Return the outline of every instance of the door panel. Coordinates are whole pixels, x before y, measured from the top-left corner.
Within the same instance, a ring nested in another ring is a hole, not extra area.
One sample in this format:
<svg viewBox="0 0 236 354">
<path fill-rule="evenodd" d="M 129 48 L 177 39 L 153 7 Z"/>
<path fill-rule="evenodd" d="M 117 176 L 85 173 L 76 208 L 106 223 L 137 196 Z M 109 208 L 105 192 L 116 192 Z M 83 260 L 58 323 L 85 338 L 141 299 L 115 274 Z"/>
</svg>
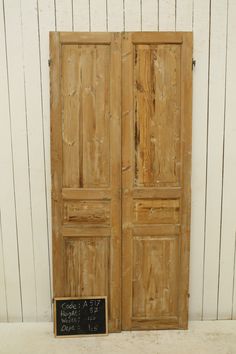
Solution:
<svg viewBox="0 0 236 354">
<path fill-rule="evenodd" d="M 135 148 L 135 185 L 149 187 L 174 186 L 178 186 L 180 177 L 179 171 L 180 157 L 180 70 L 180 45 L 157 44 L 138 44 L 134 46 L 134 94 Z"/>
<path fill-rule="evenodd" d="M 133 297 L 132 318 L 141 319 L 158 319 L 165 316 L 171 316 L 177 318 L 178 313 L 177 312 L 178 309 L 176 299 L 178 292 L 178 273 L 175 268 L 178 263 L 178 236 L 146 236 L 133 236 L 133 278 L 132 291 Z M 165 277 L 161 276 L 165 273 Z"/>
<path fill-rule="evenodd" d="M 187 327 L 188 305 L 188 281 L 190 202 L 191 122 L 191 86 L 192 64 L 192 38 L 190 33 L 124 33 L 122 40 L 122 187 L 122 221 L 123 225 L 122 242 L 123 246 L 122 257 L 123 266 L 122 277 L 122 329 L 183 328 Z"/>
<path fill-rule="evenodd" d="M 109 316 L 109 331 L 119 331 L 121 326 L 121 264 L 120 260 L 121 238 L 121 153 L 120 145 L 121 139 L 120 131 L 121 89 L 121 34 L 101 33 L 50 33 L 51 71 L 51 115 L 52 197 L 53 251 L 53 278 L 54 296 L 108 296 Z"/>
</svg>

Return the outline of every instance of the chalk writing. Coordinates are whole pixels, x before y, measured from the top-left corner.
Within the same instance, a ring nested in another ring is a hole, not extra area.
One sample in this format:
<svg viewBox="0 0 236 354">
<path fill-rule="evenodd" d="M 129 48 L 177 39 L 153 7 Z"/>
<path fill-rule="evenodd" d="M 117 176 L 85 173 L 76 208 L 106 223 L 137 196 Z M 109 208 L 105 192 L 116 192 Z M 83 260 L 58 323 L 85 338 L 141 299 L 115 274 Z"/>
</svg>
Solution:
<svg viewBox="0 0 236 354">
<path fill-rule="evenodd" d="M 88 334 L 102 334 L 107 333 L 106 312 L 106 298 L 98 298 L 100 299 L 95 298 L 81 299 L 75 298 L 59 299 L 55 299 L 56 323 L 55 322 L 57 336 L 68 336 Z"/>
</svg>

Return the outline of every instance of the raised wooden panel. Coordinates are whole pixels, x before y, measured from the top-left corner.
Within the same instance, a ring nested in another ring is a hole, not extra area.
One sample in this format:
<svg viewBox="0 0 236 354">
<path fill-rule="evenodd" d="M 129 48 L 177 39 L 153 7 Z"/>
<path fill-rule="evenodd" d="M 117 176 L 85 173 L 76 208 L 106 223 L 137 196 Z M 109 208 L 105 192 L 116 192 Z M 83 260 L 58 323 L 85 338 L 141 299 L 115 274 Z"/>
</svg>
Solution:
<svg viewBox="0 0 236 354">
<path fill-rule="evenodd" d="M 162 316 L 169 317 L 177 316 L 178 306 L 178 286 L 179 259 L 178 255 L 179 251 L 178 244 L 178 237 L 172 236 L 173 237 L 137 236 L 133 236 L 133 271 L 132 290 L 133 296 L 132 313 L 132 317 L 150 319 L 157 319 Z"/>
<path fill-rule="evenodd" d="M 66 296 L 96 296 L 101 294 L 108 295 L 109 277 L 108 279 L 109 273 L 108 267 L 109 263 L 109 238 L 92 238 L 88 239 L 78 238 L 74 240 L 66 240 L 65 243 L 66 272 L 65 287 L 66 288 L 65 293 Z"/>
<path fill-rule="evenodd" d="M 135 329 L 188 328 L 188 285 L 189 261 L 190 193 L 191 145 L 191 107 L 192 73 L 192 33 L 153 33 L 123 33 L 122 50 L 122 114 L 122 221 L 123 225 L 122 244 L 122 278 L 123 282 L 122 293 L 122 328 L 126 330 Z"/>
<path fill-rule="evenodd" d="M 101 224 L 110 225 L 110 202 L 91 201 L 87 201 L 83 200 L 84 201 L 64 201 L 64 222 L 65 224 L 69 223 L 74 224 Z"/>
<path fill-rule="evenodd" d="M 110 86 L 110 46 L 100 44 L 72 45 L 68 44 L 62 46 L 62 76 L 61 81 L 62 107 L 63 161 L 63 187 L 105 187 L 109 186 L 110 175 L 109 152 L 109 143 L 110 133 L 109 129 L 110 119 L 110 104 L 109 100 Z"/>
<path fill-rule="evenodd" d="M 134 210 L 134 223 L 141 224 L 164 224 L 179 223 L 180 217 L 179 218 L 180 205 L 179 200 L 172 199 L 168 200 L 169 199 L 151 200 L 143 200 L 134 200 L 133 204 Z"/>
<path fill-rule="evenodd" d="M 180 95 L 180 87 L 181 49 L 180 45 L 168 44 L 139 44 L 135 46 L 134 71 L 134 103 L 135 135 L 135 184 L 139 186 L 178 186 L 180 182 Z"/>
</svg>

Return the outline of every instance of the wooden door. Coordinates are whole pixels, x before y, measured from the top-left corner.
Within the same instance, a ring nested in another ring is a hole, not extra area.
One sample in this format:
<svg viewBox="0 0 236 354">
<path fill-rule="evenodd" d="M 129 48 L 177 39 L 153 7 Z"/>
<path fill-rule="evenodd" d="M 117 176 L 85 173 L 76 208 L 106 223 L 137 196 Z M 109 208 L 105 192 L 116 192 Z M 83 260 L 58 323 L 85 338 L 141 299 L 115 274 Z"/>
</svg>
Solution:
<svg viewBox="0 0 236 354">
<path fill-rule="evenodd" d="M 122 297 L 122 329 L 187 328 L 188 311 L 189 230 L 190 220 L 190 175 L 191 153 L 191 107 L 192 73 L 192 33 L 124 33 L 122 40 L 122 179 L 122 212 L 123 218 L 122 249 L 123 276 Z"/>
<path fill-rule="evenodd" d="M 54 296 L 90 296 L 107 295 L 109 308 L 109 331 L 119 331 L 121 327 L 121 264 L 120 260 L 121 236 L 121 140 L 120 133 L 121 87 L 121 51 L 120 34 L 105 33 L 77 33 L 55 32 L 50 34 L 51 80 L 51 148 L 52 170 L 52 215 L 53 237 L 53 280 Z"/>
</svg>

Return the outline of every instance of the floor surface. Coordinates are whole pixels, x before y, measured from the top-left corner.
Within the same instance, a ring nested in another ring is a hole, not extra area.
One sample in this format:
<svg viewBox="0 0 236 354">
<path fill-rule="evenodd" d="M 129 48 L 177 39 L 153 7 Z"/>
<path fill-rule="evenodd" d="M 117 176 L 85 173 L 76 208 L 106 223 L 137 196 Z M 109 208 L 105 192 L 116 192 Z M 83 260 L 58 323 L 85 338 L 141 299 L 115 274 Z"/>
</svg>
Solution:
<svg viewBox="0 0 236 354">
<path fill-rule="evenodd" d="M 109 334 L 108 336 L 102 337 L 59 338 L 54 338 L 52 331 L 52 324 L 48 323 L 0 324 L 0 354 L 70 354 L 74 353 L 83 354 L 121 354 L 196 354 L 236 354 L 236 321 L 210 321 L 198 322 L 196 321 L 189 324 L 189 330 L 185 331 L 154 331 L 124 332 L 117 334 Z"/>
</svg>

